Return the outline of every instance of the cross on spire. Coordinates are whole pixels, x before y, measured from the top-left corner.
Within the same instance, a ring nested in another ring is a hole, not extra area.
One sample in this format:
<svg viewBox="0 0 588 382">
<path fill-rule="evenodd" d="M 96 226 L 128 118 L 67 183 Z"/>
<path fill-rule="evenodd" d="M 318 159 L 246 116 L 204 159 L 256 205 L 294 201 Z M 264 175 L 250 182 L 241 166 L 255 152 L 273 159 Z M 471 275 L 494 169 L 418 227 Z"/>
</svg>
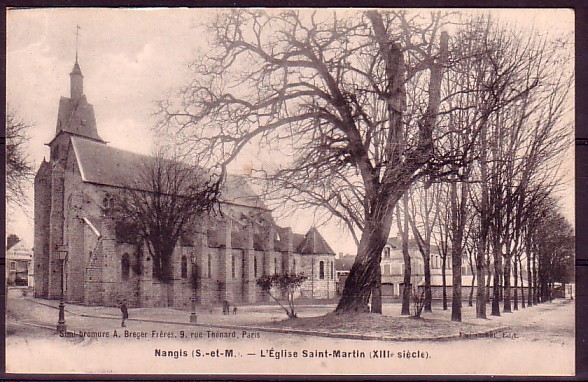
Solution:
<svg viewBox="0 0 588 382">
<path fill-rule="evenodd" d="M 78 24 L 76 27 L 76 64 L 78 61 L 78 47 L 79 35 L 79 31 L 81 28 Z"/>
</svg>

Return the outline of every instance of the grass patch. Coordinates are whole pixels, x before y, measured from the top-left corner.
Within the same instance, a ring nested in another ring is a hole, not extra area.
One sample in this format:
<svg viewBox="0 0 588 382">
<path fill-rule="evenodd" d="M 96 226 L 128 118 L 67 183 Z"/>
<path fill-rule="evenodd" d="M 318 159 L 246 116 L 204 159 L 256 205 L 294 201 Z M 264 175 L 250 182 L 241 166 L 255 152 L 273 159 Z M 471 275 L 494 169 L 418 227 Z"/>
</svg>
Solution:
<svg viewBox="0 0 588 382">
<path fill-rule="evenodd" d="M 458 335 L 462 333 L 477 333 L 492 329 L 498 325 L 482 325 L 463 322 L 454 322 L 441 319 L 421 317 L 417 319 L 409 317 L 390 316 L 368 313 L 359 313 L 339 314 L 330 313 L 322 316 L 286 319 L 278 322 L 264 324 L 263 326 L 268 327 L 315 331 L 319 332 L 361 334 L 374 336 L 415 339 Z"/>
</svg>

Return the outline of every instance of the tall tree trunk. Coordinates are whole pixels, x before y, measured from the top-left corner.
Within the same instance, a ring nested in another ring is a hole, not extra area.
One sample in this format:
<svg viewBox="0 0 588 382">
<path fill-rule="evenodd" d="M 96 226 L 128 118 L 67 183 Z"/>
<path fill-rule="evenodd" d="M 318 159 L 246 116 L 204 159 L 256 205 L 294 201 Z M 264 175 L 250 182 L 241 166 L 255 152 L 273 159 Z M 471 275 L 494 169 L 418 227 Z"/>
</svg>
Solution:
<svg viewBox="0 0 588 382">
<path fill-rule="evenodd" d="M 376 280 L 379 274 L 380 263 L 384 246 L 390 230 L 391 221 L 394 208 L 401 196 L 411 185 L 409 182 L 392 196 L 388 190 L 374 189 L 372 195 L 366 195 L 366 199 L 378 199 L 377 193 L 382 194 L 380 204 L 372 206 L 373 216 L 367 218 L 358 249 L 358 254 L 347 279 L 343 293 L 335 311 L 339 313 L 349 311 L 368 311 L 370 297 L 375 287 L 377 293 L 381 293 L 381 288 L 377 288 L 381 281 Z M 381 15 L 376 10 L 365 13 L 373 26 L 375 40 L 379 47 L 381 56 L 385 64 L 386 82 L 386 95 L 389 127 L 390 131 L 389 138 L 392 149 L 390 160 L 394 161 L 401 157 L 404 148 L 403 139 L 404 127 L 402 121 L 403 112 L 406 107 L 405 76 L 405 66 L 403 52 L 398 43 L 392 41 L 388 35 Z M 378 295 L 372 302 L 372 310 L 382 312 L 381 299 Z M 405 169 L 405 174 L 410 174 L 417 170 L 418 166 L 411 168 L 407 165 Z"/>
<path fill-rule="evenodd" d="M 525 303 L 524 284 L 524 279 L 522 269 L 522 259 L 520 255 L 518 257 L 519 268 L 520 270 L 520 274 L 521 298 L 522 308 L 525 309 L 526 307 Z"/>
<path fill-rule="evenodd" d="M 462 318 L 461 310 L 462 306 L 462 277 L 461 273 L 462 255 L 463 227 L 463 220 L 465 220 L 460 207 L 461 205 L 458 200 L 457 191 L 457 184 L 454 182 L 451 183 L 451 198 L 452 220 L 452 229 L 453 233 L 452 238 L 453 239 L 451 252 L 452 256 L 452 317 L 452 321 L 461 322 Z M 463 199 L 461 203 L 465 203 Z"/>
<path fill-rule="evenodd" d="M 501 273 L 500 271 L 499 278 L 499 287 L 500 285 L 499 292 L 499 301 L 503 301 L 504 289 L 504 263 L 501 257 L 500 265 Z"/>
<path fill-rule="evenodd" d="M 480 226 L 480 234 L 478 242 L 478 248 L 476 254 L 477 289 L 476 292 L 476 318 L 485 319 L 487 318 L 486 309 L 488 295 L 487 290 L 488 286 L 486 284 L 490 277 L 486 277 L 488 270 L 486 265 L 487 251 L 487 245 L 488 225 L 481 221 Z"/>
<path fill-rule="evenodd" d="M 372 25 L 375 40 L 379 47 L 380 55 L 383 60 L 386 79 L 384 96 L 387 102 L 388 122 L 390 131 L 389 138 L 392 150 L 388 159 L 392 163 L 399 161 L 405 155 L 403 114 L 406 107 L 405 74 L 406 67 L 402 48 L 399 43 L 391 39 L 381 14 L 376 11 L 367 11 L 366 15 Z M 424 165 L 433 152 L 433 133 L 436 123 L 440 100 L 442 74 L 448 54 L 448 35 L 445 31 L 440 34 L 440 46 L 439 59 L 432 63 L 430 68 L 429 93 L 428 105 L 422 123 L 419 128 L 418 145 L 414 152 L 419 159 L 412 159 L 409 164 L 399 165 L 398 170 L 404 173 L 405 180 L 411 178 L 411 174 Z M 352 310 L 356 308 L 364 309 L 374 285 L 373 277 L 377 277 L 377 269 L 385 241 L 373 248 L 362 248 L 363 237 L 366 233 L 364 228 L 358 256 L 363 256 L 356 260 L 347 280 L 342 298 L 335 311 Z M 375 210 L 379 208 L 392 211 L 399 198 L 385 197 L 389 190 L 379 189 L 375 193 L 382 193 L 382 205 L 374 206 Z M 410 272 L 406 283 L 406 274 L 410 267 L 410 257 L 405 272 L 405 289 L 403 296 L 408 295 L 410 300 Z M 411 182 L 406 180 L 404 188 L 399 186 L 399 190 L 406 194 Z M 364 265 L 369 267 L 369 271 L 356 267 L 359 261 L 364 260 Z M 374 250 L 379 248 L 379 253 L 372 252 L 369 256 L 365 254 L 366 249 Z M 404 237 L 408 235 L 408 225 L 406 221 Z M 356 273 L 365 273 L 365 275 L 354 276 L 354 268 Z M 359 298 L 359 302 L 355 303 L 350 301 L 354 298 Z M 389 224 L 382 224 L 387 226 L 386 237 L 389 232 Z M 376 263 L 372 257 L 377 258 L 378 262 Z M 377 197 L 373 194 L 366 197 Z M 405 216 L 408 211 L 405 205 Z M 345 293 L 348 286 L 351 290 Z M 374 218 L 374 224 L 379 221 Z M 379 244 L 380 236 L 377 240 Z M 359 288 L 368 288 L 364 290 Z"/>
<path fill-rule="evenodd" d="M 453 291 L 452 300 L 452 321 L 461 322 L 462 318 L 461 316 L 462 300 L 462 283 L 461 266 L 460 262 L 461 258 L 461 254 L 459 250 L 452 249 L 452 266 L 453 276 L 452 278 L 453 282 L 452 293 Z"/>
<path fill-rule="evenodd" d="M 500 219 L 498 216 L 495 221 L 493 236 L 494 272 L 493 297 L 492 304 L 492 308 L 491 315 L 496 316 L 500 316 L 500 297 L 501 289 L 500 277 L 502 273 L 502 258 L 500 238 L 501 226 Z"/>
<path fill-rule="evenodd" d="M 487 299 L 489 299 L 491 295 L 490 291 L 491 287 L 491 283 L 494 279 L 494 276 L 493 269 L 490 265 L 490 258 L 489 254 L 488 254 L 486 262 L 487 270 L 486 289 L 486 293 Z"/>
<path fill-rule="evenodd" d="M 511 267 L 512 262 L 510 250 L 508 248 L 509 243 L 507 243 L 507 252 L 505 256 L 504 266 L 503 281 L 504 289 L 503 312 L 512 313 L 511 300 L 511 289 L 510 285 Z"/>
<path fill-rule="evenodd" d="M 473 306 L 473 299 L 475 282 L 476 278 L 476 274 L 474 273 L 472 273 L 472 281 L 470 289 L 470 293 L 468 302 L 468 306 L 471 307 Z"/>
<path fill-rule="evenodd" d="M 424 266 L 425 290 L 424 312 L 432 312 L 432 299 L 431 282 L 430 259 L 430 244 L 426 243 L 425 247 Z"/>
<path fill-rule="evenodd" d="M 381 184 L 374 188 L 366 198 L 373 202 L 370 207 L 371 214 L 366 220 L 358 250 L 358 254 L 346 281 L 342 296 L 336 309 L 337 313 L 369 310 L 368 302 L 375 287 L 377 293 L 381 293 L 381 288 L 377 288 L 381 281 L 376 279 L 381 275 L 380 268 L 381 254 L 389 234 L 394 208 L 401 196 L 410 186 L 409 177 L 419 167 L 412 164 L 404 166 L 405 178 L 396 191 L 385 190 L 386 184 Z M 390 133 L 389 138 L 394 151 L 390 153 L 390 160 L 394 161 L 400 157 L 404 149 L 403 139 L 404 129 L 402 118 L 406 105 L 405 78 L 405 64 L 402 50 L 399 44 L 391 40 L 387 32 L 380 13 L 376 11 L 370 11 L 365 14 L 371 22 L 373 27 L 375 40 L 379 46 L 381 56 L 385 64 L 386 82 L 386 98 Z M 372 302 L 372 311 L 381 312 L 381 296 L 377 296 Z"/>
<path fill-rule="evenodd" d="M 487 296 L 485 283 L 486 275 L 485 261 L 484 257 L 486 250 L 486 242 L 484 237 L 484 240 L 480 239 L 479 247 L 478 249 L 479 253 L 476 254 L 477 258 L 476 266 L 477 276 L 476 304 L 476 318 L 487 319 L 486 310 Z"/>
<path fill-rule="evenodd" d="M 469 255 L 470 267 L 472 274 L 472 279 L 470 288 L 470 292 L 468 302 L 468 306 L 471 307 L 473 306 L 473 301 L 474 289 L 476 277 L 476 273 L 472 257 L 471 251 L 469 251 Z"/>
<path fill-rule="evenodd" d="M 377 267 L 377 274 L 374 286 L 372 290 L 371 301 L 371 313 L 375 313 L 382 314 L 382 301 L 381 278 L 381 267 Z"/>
<path fill-rule="evenodd" d="M 514 292 L 514 296 L 513 294 L 514 299 L 513 304 L 514 302 L 513 308 L 515 311 L 518 310 L 518 275 L 517 262 L 517 258 L 515 255 L 514 260 L 513 266 L 513 270 L 514 288 L 513 286 Z"/>
<path fill-rule="evenodd" d="M 405 267 L 404 272 L 404 284 L 401 315 L 410 315 L 411 287 L 411 275 L 412 271 L 411 266 L 411 260 L 409 250 L 408 223 L 409 225 L 408 216 L 408 195 L 406 192 L 403 197 L 404 216 L 403 225 L 404 227 L 402 231 L 402 250 L 404 263 Z"/>
<path fill-rule="evenodd" d="M 532 265 L 533 275 L 532 279 L 533 299 L 533 304 L 536 305 L 539 303 L 538 286 L 538 277 L 537 273 L 536 256 L 535 252 L 533 250 Z"/>
<path fill-rule="evenodd" d="M 446 271 L 447 264 L 446 263 L 447 255 L 446 255 L 442 257 L 442 294 L 443 306 L 443 310 L 448 310 L 447 295 L 446 273 Z"/>
<path fill-rule="evenodd" d="M 380 224 L 378 221 L 372 220 L 366 224 L 361 238 L 357 256 L 349 275 L 346 281 L 342 296 L 335 311 L 338 313 L 349 312 L 370 312 L 369 303 L 372 291 L 376 285 L 376 281 L 380 273 L 381 254 L 388 236 L 390 229 L 390 223 Z M 391 222 L 391 217 L 388 217 L 388 222 Z"/>
<path fill-rule="evenodd" d="M 476 255 L 476 264 L 478 280 L 476 302 L 476 318 L 487 319 L 486 309 L 487 307 L 488 291 L 490 276 L 486 277 L 490 270 L 488 262 L 489 261 L 488 250 L 488 238 L 490 221 L 489 220 L 489 189 L 487 181 L 488 177 L 487 148 L 487 126 L 483 124 L 480 131 L 480 152 L 481 194 L 479 231 L 478 248 Z"/>
<path fill-rule="evenodd" d="M 533 272 L 531 260 L 532 255 L 531 250 L 530 240 L 531 239 L 527 238 L 526 246 L 527 260 L 527 284 L 528 292 L 527 290 L 528 297 L 527 306 L 531 308 L 534 304 L 533 291 Z"/>
</svg>

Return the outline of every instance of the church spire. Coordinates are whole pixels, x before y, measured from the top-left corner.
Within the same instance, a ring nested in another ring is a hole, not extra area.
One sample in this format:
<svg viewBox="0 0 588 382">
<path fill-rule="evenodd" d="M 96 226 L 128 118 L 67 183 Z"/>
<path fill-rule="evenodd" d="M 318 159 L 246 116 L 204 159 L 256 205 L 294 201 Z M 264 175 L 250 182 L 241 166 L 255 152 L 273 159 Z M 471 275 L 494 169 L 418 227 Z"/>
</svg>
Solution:
<svg viewBox="0 0 588 382">
<path fill-rule="evenodd" d="M 87 101 L 86 96 L 83 91 L 83 75 L 79 65 L 79 59 L 77 46 L 76 42 L 76 60 L 70 73 L 70 97 L 60 97 L 56 131 L 56 135 L 49 144 L 52 147 L 57 147 L 56 139 L 62 135 L 62 132 L 69 133 L 66 135 L 73 135 L 93 140 L 101 143 L 105 143 L 98 134 L 95 116 L 93 106 Z M 79 33 L 79 25 L 76 31 L 76 40 L 77 41 Z"/>
<path fill-rule="evenodd" d="M 75 61 L 74 65 L 70 74 L 70 98 L 76 100 L 81 98 L 83 94 L 83 75 L 80 68 L 78 61 L 78 46 L 79 32 L 80 28 L 78 24 L 76 27 L 76 52 Z"/>
<path fill-rule="evenodd" d="M 79 25 L 77 25 L 76 28 L 76 61 L 75 61 L 77 64 L 78 60 L 78 52 L 79 34 L 79 30 L 81 29 Z"/>
</svg>

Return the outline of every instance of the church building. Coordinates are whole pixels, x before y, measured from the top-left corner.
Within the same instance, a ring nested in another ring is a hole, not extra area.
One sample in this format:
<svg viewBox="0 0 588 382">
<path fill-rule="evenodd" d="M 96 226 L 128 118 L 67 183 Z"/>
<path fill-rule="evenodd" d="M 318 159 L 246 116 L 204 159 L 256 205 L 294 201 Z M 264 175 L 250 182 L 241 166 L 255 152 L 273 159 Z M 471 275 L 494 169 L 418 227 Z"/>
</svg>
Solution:
<svg viewBox="0 0 588 382">
<path fill-rule="evenodd" d="M 154 277 L 152 263 L 148 249 L 125 235 L 112 211 L 112 203 L 116 203 L 116 194 L 124 190 L 138 163 L 149 161 L 151 157 L 111 147 L 99 136 L 93 107 L 87 100 L 83 90 L 83 77 L 77 58 L 70 76 L 70 98 L 60 97 L 55 137 L 49 142 L 50 161 L 43 160 L 35 177 L 34 228 L 35 297 L 54 299 L 64 298 L 66 302 L 88 305 L 114 306 L 124 299 L 130 307 L 190 307 L 193 295 L 199 304 L 210 305 L 226 300 L 232 303 L 252 303 L 269 300 L 256 284 L 258 276 L 283 272 L 303 273 L 308 277 L 299 292 L 299 297 L 321 299 L 335 297 L 335 254 L 316 228 L 311 228 L 305 235 L 293 233 L 291 229 L 278 226 L 267 208 L 242 176 L 229 175 L 221 195 L 221 214 L 202 219 L 191 237 L 182 237 L 174 251 L 172 259 L 172 282 L 163 284 Z"/>
</svg>

